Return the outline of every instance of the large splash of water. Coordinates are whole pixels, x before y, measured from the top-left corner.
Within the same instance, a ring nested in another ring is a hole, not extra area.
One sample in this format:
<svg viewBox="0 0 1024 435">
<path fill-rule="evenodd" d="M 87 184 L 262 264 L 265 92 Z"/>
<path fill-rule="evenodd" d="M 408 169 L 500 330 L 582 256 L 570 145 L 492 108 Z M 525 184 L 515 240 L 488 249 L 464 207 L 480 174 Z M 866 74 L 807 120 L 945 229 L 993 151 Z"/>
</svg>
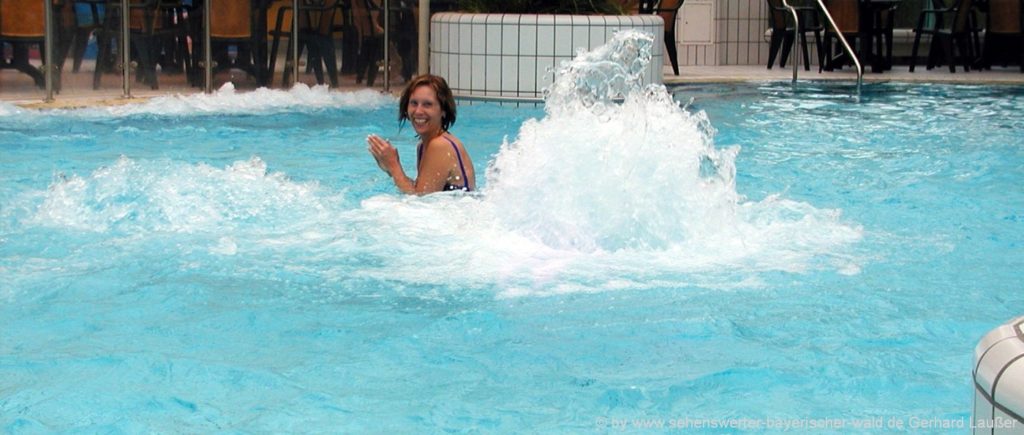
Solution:
<svg viewBox="0 0 1024 435">
<path fill-rule="evenodd" d="M 137 240 L 111 250 L 150 249 L 147 239 L 160 238 L 165 249 L 180 249 L 188 264 L 220 271 L 223 257 L 244 258 L 231 264 L 237 273 L 277 279 L 269 270 L 287 269 L 289 283 L 299 274 L 307 281 L 334 287 L 353 279 L 464 288 L 492 289 L 503 296 L 695 285 L 714 287 L 757 286 L 759 272 L 828 269 L 855 274 L 860 266 L 847 247 L 861 238 L 862 229 L 841 219 L 841 211 L 825 209 L 774 195 L 759 201 L 746 200 L 737 190 L 735 160 L 739 148 L 717 149 L 706 115 L 681 108 L 661 85 L 640 86 L 638 74 L 648 65 L 653 39 L 638 32 L 622 32 L 607 46 L 583 54 L 563 66 L 548 96 L 545 117 L 524 122 L 514 140 L 505 143 L 486 171 L 486 189 L 479 195 L 440 194 L 417 197 L 378 195 L 353 203 L 346 195 L 269 170 L 259 157 L 220 168 L 174 161 L 121 159 L 86 176 L 59 177 L 44 191 L 26 193 L 0 212 L 0 236 L 36 226 L 95 235 L 87 239 Z M 205 97 L 181 98 L 182 107 L 203 106 Z M 232 104 L 233 92 L 223 91 L 211 105 Z M 274 100 L 289 101 L 293 92 L 270 91 Z M 89 268 L 115 267 L 98 258 Z M 356 97 L 328 96 L 333 102 Z"/>
<path fill-rule="evenodd" d="M 842 229 L 831 211 L 819 211 L 803 205 L 774 198 L 760 202 L 745 202 L 736 189 L 735 179 L 737 147 L 718 149 L 713 145 L 713 131 L 703 113 L 694 113 L 679 106 L 662 85 L 641 86 L 641 75 L 650 61 L 653 37 L 637 31 L 622 31 L 610 43 L 563 65 L 546 101 L 546 117 L 525 122 L 514 142 L 506 143 L 488 171 L 487 201 L 493 204 L 498 218 L 508 227 L 557 248 L 583 251 L 652 250 L 678 250 L 681 255 L 730 258 L 758 251 L 760 246 L 786 243 L 783 239 L 796 234 L 776 234 L 777 229 L 812 220 Z M 807 233 L 829 229 L 807 225 Z M 856 238 L 856 230 L 851 229 L 843 239 Z"/>
</svg>

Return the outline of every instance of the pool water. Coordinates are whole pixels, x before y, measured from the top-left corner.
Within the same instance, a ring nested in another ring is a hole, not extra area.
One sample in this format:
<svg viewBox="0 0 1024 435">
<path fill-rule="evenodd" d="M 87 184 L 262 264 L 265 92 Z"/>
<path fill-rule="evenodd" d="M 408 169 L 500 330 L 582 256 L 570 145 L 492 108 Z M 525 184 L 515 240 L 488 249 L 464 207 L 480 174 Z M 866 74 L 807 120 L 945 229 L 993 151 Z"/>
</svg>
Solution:
<svg viewBox="0 0 1024 435">
<path fill-rule="evenodd" d="M 968 420 L 972 404 L 972 350 L 982 334 L 1022 311 L 1019 270 L 1024 262 L 1024 87 L 871 84 L 858 99 L 845 84 L 766 84 L 683 86 L 663 95 L 647 95 L 606 107 L 519 107 L 463 102 L 453 132 L 466 143 L 477 167 L 480 193 L 402 197 L 366 152 L 365 135 L 380 134 L 396 143 L 410 171 L 415 142 L 411 127 L 398 128 L 394 99 L 370 93 L 334 93 L 321 88 L 236 94 L 228 87 L 214 96 L 166 97 L 141 106 L 42 113 L 0 105 L 0 428 L 13 433 L 64 430 L 150 432 L 233 430 L 262 432 L 585 431 L 685 419 L 923 419 Z"/>
</svg>

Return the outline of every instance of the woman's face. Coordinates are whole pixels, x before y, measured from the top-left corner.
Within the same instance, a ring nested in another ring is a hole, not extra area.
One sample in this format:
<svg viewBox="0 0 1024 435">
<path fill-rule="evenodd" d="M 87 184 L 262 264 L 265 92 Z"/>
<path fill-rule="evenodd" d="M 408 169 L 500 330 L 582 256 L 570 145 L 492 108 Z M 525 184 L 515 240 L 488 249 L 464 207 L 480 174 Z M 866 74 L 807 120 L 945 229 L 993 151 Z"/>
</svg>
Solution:
<svg viewBox="0 0 1024 435">
<path fill-rule="evenodd" d="M 435 92 L 430 86 L 418 86 L 410 95 L 407 109 L 407 114 L 412 125 L 417 134 L 421 136 L 439 134 L 441 130 L 443 111 L 440 105 Z"/>
</svg>

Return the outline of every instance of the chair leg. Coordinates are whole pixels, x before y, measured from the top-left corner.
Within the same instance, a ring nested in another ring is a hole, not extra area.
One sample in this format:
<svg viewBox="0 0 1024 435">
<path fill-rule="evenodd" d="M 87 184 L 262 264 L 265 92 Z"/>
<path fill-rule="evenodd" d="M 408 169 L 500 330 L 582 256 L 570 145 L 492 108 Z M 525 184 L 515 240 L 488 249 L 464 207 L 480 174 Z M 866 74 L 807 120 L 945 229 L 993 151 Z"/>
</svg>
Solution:
<svg viewBox="0 0 1024 435">
<path fill-rule="evenodd" d="M 822 64 L 819 68 L 820 71 L 833 71 L 833 58 L 832 39 L 833 37 L 830 33 L 826 32 L 824 36 L 823 45 L 823 55 L 824 55 Z"/>
<path fill-rule="evenodd" d="M 925 20 L 923 15 L 919 17 L 919 18 L 917 27 L 914 30 L 915 37 L 912 46 L 912 52 L 910 60 L 909 72 L 914 72 L 917 60 L 918 53 L 921 40 L 924 23 Z"/>
<path fill-rule="evenodd" d="M 773 30 L 771 36 L 770 42 L 769 55 L 767 65 L 767 69 L 771 69 L 774 63 L 782 44 L 783 39 L 783 35 L 777 31 Z"/>
<path fill-rule="evenodd" d="M 949 63 L 949 69 L 951 73 L 955 73 L 955 67 L 956 63 L 954 55 L 952 36 L 948 37 L 943 37 L 943 42 L 942 46 L 946 57 Z"/>
<path fill-rule="evenodd" d="M 937 34 L 932 34 L 931 38 L 927 60 L 926 65 L 926 69 L 929 70 L 933 69 L 935 66 L 939 65 L 938 60 L 940 55 L 939 54 L 942 49 L 942 37 Z"/>
<path fill-rule="evenodd" d="M 368 38 L 364 41 L 361 59 L 360 68 L 357 73 L 357 83 L 361 82 L 364 71 L 366 75 L 366 86 L 373 87 L 378 70 L 377 62 L 382 56 L 383 40 L 380 36 Z"/>
<path fill-rule="evenodd" d="M 318 85 L 324 85 L 324 78 L 322 61 L 322 57 L 320 53 L 320 44 L 315 35 L 310 35 L 309 40 L 307 43 L 308 47 L 307 62 L 307 75 L 311 68 L 315 75 L 316 81 Z"/>
<path fill-rule="evenodd" d="M 970 34 L 964 34 L 955 37 L 956 49 L 959 53 L 961 57 L 961 61 L 965 72 L 970 72 L 970 65 L 975 57 L 970 38 L 971 38 Z"/>
<path fill-rule="evenodd" d="M 821 72 L 824 66 L 824 62 L 825 56 L 823 44 L 821 38 L 821 30 L 815 30 L 814 33 L 815 46 L 816 50 L 819 69 L 819 73 Z"/>
<path fill-rule="evenodd" d="M 783 40 L 782 51 L 780 55 L 780 60 L 779 64 L 780 68 L 784 68 L 790 52 L 795 41 L 793 35 L 788 31 L 783 35 Z"/>
<path fill-rule="evenodd" d="M 285 8 L 283 8 L 278 11 L 275 21 L 275 27 L 273 33 L 272 46 L 269 55 L 269 60 L 267 72 L 267 77 L 264 79 L 266 84 L 271 85 L 273 81 L 273 77 L 276 71 L 276 61 L 282 35 Z M 288 45 L 290 50 L 291 44 Z"/>
<path fill-rule="evenodd" d="M 665 31 L 665 42 L 667 51 L 674 73 L 677 77 L 679 75 L 679 71 L 677 55 L 677 50 L 675 42 L 674 32 Z"/>
<path fill-rule="evenodd" d="M 34 84 L 40 88 L 45 88 L 45 78 L 42 72 L 34 66 L 29 63 L 29 42 L 17 42 L 12 44 L 12 62 L 7 66 L 30 76 L 33 80 Z M 44 50 L 40 47 L 40 53 Z M 47 62 L 44 58 L 44 64 Z"/>
<path fill-rule="evenodd" d="M 800 41 L 803 53 L 804 68 L 805 72 L 810 70 L 810 65 L 809 54 L 807 48 L 807 42 L 805 33 L 801 32 L 800 35 Z"/>
<path fill-rule="evenodd" d="M 76 29 L 74 36 L 74 40 L 72 48 L 72 60 L 73 58 L 72 72 L 77 73 L 79 71 L 84 58 L 84 54 L 87 48 L 89 37 L 92 32 L 92 29 L 87 28 L 85 29 Z"/>
<path fill-rule="evenodd" d="M 338 72 L 334 41 L 330 35 L 322 35 L 318 37 L 320 48 L 320 56 L 326 66 L 327 74 L 331 87 L 338 87 Z"/>
<path fill-rule="evenodd" d="M 106 30 L 97 31 L 97 47 L 98 47 L 94 71 L 93 84 L 93 89 L 97 91 L 100 87 L 102 75 L 106 72 L 107 61 L 111 55 L 111 44 L 113 41 Z"/>
<path fill-rule="evenodd" d="M 1021 72 L 1024 73 L 1024 28 L 1022 28 L 1022 33 L 1018 34 L 1018 50 L 1020 53 L 1019 61 L 1020 67 Z"/>
<path fill-rule="evenodd" d="M 886 45 L 885 49 L 886 69 L 892 69 L 893 65 L 893 40 L 894 34 L 891 26 L 886 33 Z"/>
</svg>

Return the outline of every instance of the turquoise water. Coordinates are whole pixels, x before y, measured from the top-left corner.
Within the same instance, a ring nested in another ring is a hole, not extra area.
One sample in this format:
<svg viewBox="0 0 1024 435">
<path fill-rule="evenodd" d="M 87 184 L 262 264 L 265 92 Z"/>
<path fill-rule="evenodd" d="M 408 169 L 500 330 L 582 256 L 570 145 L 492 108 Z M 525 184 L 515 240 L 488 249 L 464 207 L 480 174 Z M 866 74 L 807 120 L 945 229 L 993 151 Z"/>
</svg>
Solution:
<svg viewBox="0 0 1024 435">
<path fill-rule="evenodd" d="M 972 404 L 971 353 L 981 335 L 1024 309 L 1019 270 L 1024 262 L 1024 88 L 890 84 L 869 86 L 859 101 L 842 85 L 800 84 L 699 85 L 672 90 L 685 112 L 653 97 L 591 115 L 480 103 L 462 106 L 454 132 L 470 147 L 482 193 L 402 198 L 365 152 L 365 135 L 382 134 L 397 143 L 408 168 L 413 159 L 413 132 L 396 126 L 395 100 L 370 94 L 337 94 L 318 89 L 259 95 L 169 98 L 143 107 L 40 113 L 0 106 L 0 377 L 0 427 L 9 432 L 88 431 L 300 431 L 304 432 L 585 431 L 690 419 L 813 420 L 968 419 Z"/>
</svg>

